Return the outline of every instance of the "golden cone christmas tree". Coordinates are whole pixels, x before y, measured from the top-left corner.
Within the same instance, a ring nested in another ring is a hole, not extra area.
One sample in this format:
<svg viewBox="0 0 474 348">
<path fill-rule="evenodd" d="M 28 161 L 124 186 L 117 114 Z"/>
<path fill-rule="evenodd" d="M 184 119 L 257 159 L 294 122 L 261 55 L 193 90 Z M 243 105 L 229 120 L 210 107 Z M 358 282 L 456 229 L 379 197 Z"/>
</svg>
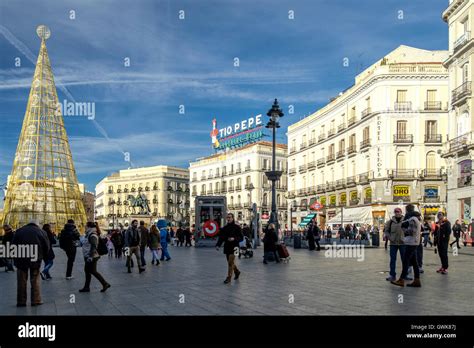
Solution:
<svg viewBox="0 0 474 348">
<path fill-rule="evenodd" d="M 8 181 L 3 214 L 3 224 L 11 224 L 13 228 L 19 228 L 34 219 L 41 224 L 50 223 L 58 233 L 68 219 L 73 219 L 80 230 L 85 226 L 86 216 L 77 179 L 59 102 L 46 46 L 46 41 L 50 36 L 50 31 L 46 26 L 42 25 L 37 28 L 37 33 L 41 40 L 41 46 L 31 87 L 24 119 L 11 174 Z"/>
</svg>

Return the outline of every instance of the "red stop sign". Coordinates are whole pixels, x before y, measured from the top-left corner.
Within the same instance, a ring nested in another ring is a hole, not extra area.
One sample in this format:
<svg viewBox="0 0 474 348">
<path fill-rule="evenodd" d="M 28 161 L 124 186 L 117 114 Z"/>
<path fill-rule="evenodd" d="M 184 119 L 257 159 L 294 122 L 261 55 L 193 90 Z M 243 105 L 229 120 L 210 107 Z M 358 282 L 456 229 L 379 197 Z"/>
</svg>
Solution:
<svg viewBox="0 0 474 348">
<path fill-rule="evenodd" d="M 219 231 L 219 227 L 216 221 L 211 220 L 207 220 L 203 225 L 203 230 L 205 235 L 211 237 L 216 236 Z"/>
<path fill-rule="evenodd" d="M 320 203 L 318 202 L 314 202 L 316 203 L 313 203 L 310 207 L 311 210 L 315 210 L 318 211 L 322 209 L 323 207 L 324 206 Z"/>
</svg>

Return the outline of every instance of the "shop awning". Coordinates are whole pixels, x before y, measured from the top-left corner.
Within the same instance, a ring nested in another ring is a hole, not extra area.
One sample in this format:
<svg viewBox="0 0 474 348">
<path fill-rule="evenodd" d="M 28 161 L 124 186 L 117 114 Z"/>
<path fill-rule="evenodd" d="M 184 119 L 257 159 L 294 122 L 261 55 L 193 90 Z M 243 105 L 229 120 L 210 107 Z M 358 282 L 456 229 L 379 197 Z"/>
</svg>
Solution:
<svg viewBox="0 0 474 348">
<path fill-rule="evenodd" d="M 344 208 L 343 213 L 343 224 L 373 224 L 372 207 L 370 206 L 366 206 L 364 207 L 358 207 Z M 325 223 L 331 225 L 337 224 L 341 224 L 341 210 L 332 218 Z"/>
<path fill-rule="evenodd" d="M 303 228 L 307 226 L 310 222 L 316 215 L 315 213 L 311 213 L 313 214 L 308 214 L 302 221 L 298 226 Z"/>
</svg>

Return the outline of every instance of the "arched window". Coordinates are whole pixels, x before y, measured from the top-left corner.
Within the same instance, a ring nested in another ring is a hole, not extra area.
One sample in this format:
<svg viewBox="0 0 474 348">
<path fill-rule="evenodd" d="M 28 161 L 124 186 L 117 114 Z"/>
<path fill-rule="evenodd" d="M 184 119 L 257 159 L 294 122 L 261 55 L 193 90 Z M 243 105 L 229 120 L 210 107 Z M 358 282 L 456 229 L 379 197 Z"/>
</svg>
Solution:
<svg viewBox="0 0 474 348">
<path fill-rule="evenodd" d="M 279 193 L 277 196 L 277 205 L 280 206 L 281 206 L 281 197 Z"/>
<path fill-rule="evenodd" d="M 215 188 L 216 192 L 218 192 L 220 188 L 220 183 L 218 182 L 215 183 Z"/>
<path fill-rule="evenodd" d="M 268 197 L 267 193 L 264 193 L 263 198 L 263 204 L 265 207 L 268 203 Z"/>
<path fill-rule="evenodd" d="M 238 178 L 237 181 L 237 187 L 241 187 L 241 178 Z"/>
<path fill-rule="evenodd" d="M 230 182 L 229 187 L 230 189 L 234 188 L 234 179 L 231 179 Z"/>
<path fill-rule="evenodd" d="M 405 152 L 400 152 L 397 154 L 396 163 L 396 170 L 398 171 L 402 171 L 406 170 L 407 163 L 407 157 Z"/>
<path fill-rule="evenodd" d="M 250 185 L 251 181 L 251 176 L 247 176 L 246 179 L 246 185 Z"/>
</svg>

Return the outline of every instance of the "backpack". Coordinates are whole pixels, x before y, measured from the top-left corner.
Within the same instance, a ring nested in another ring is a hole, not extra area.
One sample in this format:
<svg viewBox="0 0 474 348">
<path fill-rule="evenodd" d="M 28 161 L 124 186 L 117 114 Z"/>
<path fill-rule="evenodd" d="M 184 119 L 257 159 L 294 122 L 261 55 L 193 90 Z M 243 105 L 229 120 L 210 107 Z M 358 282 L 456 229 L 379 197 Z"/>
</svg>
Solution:
<svg viewBox="0 0 474 348">
<path fill-rule="evenodd" d="M 100 256 L 107 255 L 108 253 L 107 243 L 107 239 L 106 238 L 102 238 L 98 235 L 97 234 L 98 240 L 97 251 Z M 89 237 L 92 235 L 92 232 L 91 235 Z M 90 243 L 90 240 L 89 241 Z"/>
</svg>

